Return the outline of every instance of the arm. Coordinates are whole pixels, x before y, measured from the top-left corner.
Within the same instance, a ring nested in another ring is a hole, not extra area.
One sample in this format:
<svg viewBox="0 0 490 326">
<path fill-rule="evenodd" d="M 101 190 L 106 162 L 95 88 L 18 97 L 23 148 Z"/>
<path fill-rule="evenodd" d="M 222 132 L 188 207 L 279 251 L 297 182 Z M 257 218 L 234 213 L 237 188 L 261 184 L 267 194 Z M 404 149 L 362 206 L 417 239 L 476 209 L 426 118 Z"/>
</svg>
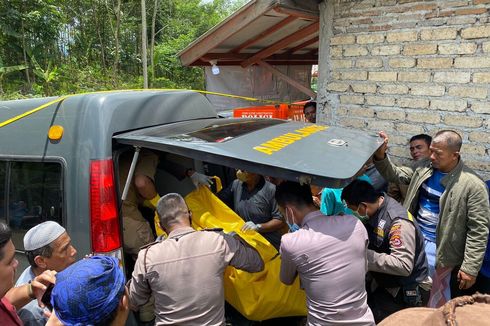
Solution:
<svg viewBox="0 0 490 326">
<path fill-rule="evenodd" d="M 391 162 L 386 153 L 388 146 L 388 137 L 385 132 L 381 131 L 379 134 L 383 141 L 383 143 L 374 154 L 373 162 L 376 168 L 386 181 L 395 183 L 400 184 L 409 184 L 413 173 L 413 169 L 406 167 L 398 167 Z"/>
<path fill-rule="evenodd" d="M 468 189 L 467 200 L 467 230 L 464 257 L 460 270 L 467 274 L 473 276 L 477 275 L 481 267 L 485 253 L 489 231 L 488 227 L 490 224 L 490 210 L 487 190 L 485 185 L 482 183 Z"/>
<path fill-rule="evenodd" d="M 283 217 L 279 211 L 277 203 L 274 196 L 275 194 L 275 190 L 271 195 L 270 202 L 271 200 L 271 215 L 272 219 L 265 223 L 261 224 L 261 227 L 259 231 L 261 233 L 271 232 L 274 231 L 279 230 L 284 227 Z"/>
<path fill-rule="evenodd" d="M 267 198 L 264 199 L 264 205 L 269 212 L 271 218 L 267 222 L 261 223 L 256 223 L 252 221 L 247 221 L 242 228 L 242 231 L 250 230 L 254 230 L 261 233 L 266 233 L 271 232 L 282 229 L 285 226 L 282 215 L 279 211 L 277 203 L 274 197 L 275 191 L 275 187 L 274 190 L 269 193 Z M 265 216 L 266 218 L 269 216 Z"/>
<path fill-rule="evenodd" d="M 272 218 L 271 220 L 265 223 L 261 224 L 261 226 L 259 230 L 260 233 L 265 233 L 275 231 L 280 229 L 284 227 L 284 222 L 281 220 L 277 218 Z"/>
<path fill-rule="evenodd" d="M 411 167 L 399 167 L 392 163 L 389 157 L 387 155 L 383 160 L 379 161 L 374 161 L 374 164 L 379 173 L 389 182 L 397 184 L 402 184 L 409 185 L 414 171 Z M 425 160 L 420 161 L 425 163 Z"/>
<path fill-rule="evenodd" d="M 18 310 L 34 299 L 37 299 L 40 306 L 44 307 L 44 304 L 42 304 L 41 299 L 50 284 L 55 284 L 56 280 L 56 271 L 46 270 L 41 274 L 35 277 L 30 284 L 26 284 L 18 287 L 11 288 L 5 296 L 12 305 Z"/>
<path fill-rule="evenodd" d="M 8 301 L 18 310 L 34 299 L 33 297 L 29 295 L 29 284 L 24 284 L 24 285 L 17 287 L 12 288 L 6 293 L 5 297 L 7 297 Z"/>
<path fill-rule="evenodd" d="M 132 276 L 131 280 L 129 281 L 127 286 L 129 294 L 129 301 L 130 309 L 136 310 L 143 305 L 150 299 L 151 295 L 151 290 L 146 276 L 144 264 L 144 257 L 146 249 L 144 249 L 139 252 L 138 256 Z"/>
<path fill-rule="evenodd" d="M 378 253 L 372 250 L 368 250 L 367 256 L 368 260 L 368 270 L 378 272 L 394 275 L 405 276 L 409 276 L 413 269 L 416 244 L 415 227 L 411 222 L 400 219 L 393 223 L 389 233 L 389 244 L 391 254 L 382 253 Z"/>
<path fill-rule="evenodd" d="M 388 186 L 387 195 L 392 198 L 399 202 L 403 201 L 402 200 L 402 196 L 400 186 L 399 184 L 393 183 L 390 182 Z"/>
<path fill-rule="evenodd" d="M 286 243 L 283 238 L 281 241 L 281 245 L 280 249 L 281 259 L 280 278 L 281 282 L 287 285 L 293 284 L 296 277 L 298 273 L 296 266 L 293 262 L 287 249 L 286 248 Z"/>
<path fill-rule="evenodd" d="M 229 263 L 233 267 L 249 272 L 261 272 L 264 268 L 264 264 L 263 260 L 260 255 L 255 248 L 251 247 L 249 244 L 236 234 L 231 234 L 221 233 L 224 239 L 227 246 L 227 252 L 232 255 L 232 257 Z"/>
</svg>

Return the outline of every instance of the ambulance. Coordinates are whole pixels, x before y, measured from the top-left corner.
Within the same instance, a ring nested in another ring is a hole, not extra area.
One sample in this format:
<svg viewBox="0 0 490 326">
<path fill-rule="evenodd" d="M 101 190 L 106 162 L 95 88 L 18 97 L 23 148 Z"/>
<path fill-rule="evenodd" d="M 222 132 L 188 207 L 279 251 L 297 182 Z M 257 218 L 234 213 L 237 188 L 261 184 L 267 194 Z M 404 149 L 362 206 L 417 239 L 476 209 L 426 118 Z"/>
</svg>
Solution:
<svg viewBox="0 0 490 326">
<path fill-rule="evenodd" d="M 189 160 L 196 171 L 219 177 L 225 186 L 232 181 L 230 169 L 239 168 L 266 176 L 332 187 L 342 187 L 348 183 L 381 144 L 380 139 L 374 134 L 332 126 L 280 119 L 238 118 L 221 119 L 206 97 L 195 91 L 145 90 L 141 91 L 117 91 L 0 102 L 0 219 L 11 227 L 21 270 L 28 265 L 24 256 L 23 237 L 31 227 L 48 220 L 56 221 L 67 229 L 80 258 L 87 254 L 99 254 L 116 256 L 124 262 L 121 213 L 121 184 L 125 181 L 118 179 L 118 160 L 123 153 L 136 153 L 141 149 L 149 149 L 158 154 L 173 154 Z M 185 196 L 194 189 L 190 180 L 180 181 L 162 169 L 158 169 L 154 180 L 159 193 L 177 192 Z"/>
</svg>

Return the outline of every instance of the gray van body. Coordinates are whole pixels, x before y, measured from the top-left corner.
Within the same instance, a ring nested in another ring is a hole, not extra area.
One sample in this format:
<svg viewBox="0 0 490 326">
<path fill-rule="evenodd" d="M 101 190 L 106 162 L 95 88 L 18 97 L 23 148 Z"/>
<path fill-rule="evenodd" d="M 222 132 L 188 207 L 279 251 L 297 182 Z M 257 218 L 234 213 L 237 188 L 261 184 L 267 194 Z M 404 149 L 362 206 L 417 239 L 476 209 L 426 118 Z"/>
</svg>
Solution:
<svg viewBox="0 0 490 326">
<path fill-rule="evenodd" d="M 90 161 L 112 159 L 114 163 L 114 182 L 118 193 L 118 162 L 120 151 L 135 146 L 178 155 L 187 159 L 186 166 L 202 171 L 210 165 L 244 168 L 253 172 L 287 180 L 310 181 L 320 186 L 341 187 L 350 181 L 381 143 L 379 137 L 355 130 L 273 119 L 218 119 L 215 110 L 203 95 L 190 91 L 155 91 L 120 91 L 93 93 L 57 98 L 49 98 L 0 102 L 0 220 L 8 221 L 13 228 L 13 239 L 19 254 L 23 252 L 22 239 L 27 229 L 47 218 L 58 220 L 65 226 L 81 256 L 93 252 L 91 239 L 99 234 L 91 235 L 90 188 Z M 184 195 L 193 189 L 188 179 L 181 182 L 158 170 L 155 176 L 157 189 L 162 194 L 172 191 Z M 48 131 L 52 125 L 60 125 L 65 129 L 61 140 L 53 141 L 48 138 Z M 2 127 L 2 123 L 37 108 L 41 109 Z M 50 178 L 45 171 L 55 167 L 56 177 Z M 22 267 L 26 266 L 24 255 L 18 255 Z M 46 179 L 52 181 L 46 188 L 40 187 Z M 8 184 L 14 195 L 4 192 Z M 29 195 L 36 200 L 25 200 Z M 27 192 L 30 183 L 34 184 Z"/>
<path fill-rule="evenodd" d="M 63 203 L 62 212 L 63 224 L 70 235 L 80 254 L 91 253 L 90 232 L 89 179 L 90 161 L 113 158 L 113 135 L 126 131 L 151 126 L 187 120 L 217 117 L 215 110 L 204 96 L 198 93 L 189 91 L 115 91 L 77 95 L 68 97 L 61 101 L 11 123 L 0 128 L 0 161 L 13 161 L 58 162 L 62 164 L 62 193 Z M 53 98 L 6 101 L 0 102 L 0 123 L 57 99 Z M 60 125 L 65 129 L 61 141 L 50 141 L 47 136 L 48 130 L 53 125 Z M 22 252 L 22 235 L 18 234 L 15 242 L 18 253 Z M 8 210 L 5 204 L 0 215 L 0 219 L 7 218 Z"/>
</svg>

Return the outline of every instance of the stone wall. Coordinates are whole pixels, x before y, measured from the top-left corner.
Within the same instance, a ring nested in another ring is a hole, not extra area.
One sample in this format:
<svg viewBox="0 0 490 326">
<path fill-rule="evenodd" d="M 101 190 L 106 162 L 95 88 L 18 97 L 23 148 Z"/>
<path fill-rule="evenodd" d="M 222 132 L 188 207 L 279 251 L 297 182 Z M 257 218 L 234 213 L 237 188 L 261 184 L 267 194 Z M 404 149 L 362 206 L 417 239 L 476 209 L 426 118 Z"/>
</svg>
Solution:
<svg viewBox="0 0 490 326">
<path fill-rule="evenodd" d="M 454 129 L 460 131 L 464 140 L 462 156 L 467 164 L 481 174 L 484 179 L 490 179 L 490 107 L 489 96 L 490 74 L 490 0 L 446 0 L 434 1 L 392 0 L 367 0 L 363 1 L 333 0 L 329 7 L 334 9 L 332 26 L 333 35 L 330 39 L 327 77 L 323 84 L 326 89 L 325 96 L 319 96 L 319 100 L 324 106 L 319 119 L 325 123 L 361 129 L 374 133 L 384 129 L 390 136 L 390 154 L 398 160 L 409 157 L 407 142 L 411 136 L 420 133 L 433 134 L 441 129 Z"/>
</svg>

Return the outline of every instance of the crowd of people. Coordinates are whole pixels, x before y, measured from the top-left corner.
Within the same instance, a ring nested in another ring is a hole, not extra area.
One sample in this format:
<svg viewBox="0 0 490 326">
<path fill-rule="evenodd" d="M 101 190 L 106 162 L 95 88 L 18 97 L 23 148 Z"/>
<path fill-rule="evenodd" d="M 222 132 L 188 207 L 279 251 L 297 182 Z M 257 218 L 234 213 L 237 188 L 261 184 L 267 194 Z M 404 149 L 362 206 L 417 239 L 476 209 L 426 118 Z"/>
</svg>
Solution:
<svg viewBox="0 0 490 326">
<path fill-rule="evenodd" d="M 307 298 L 307 325 L 358 325 L 393 324 L 407 316 L 398 312 L 407 308 L 420 307 L 438 308 L 451 303 L 451 299 L 477 292 L 490 294 L 490 255 L 487 247 L 490 221 L 489 191 L 485 182 L 463 162 L 460 153 L 463 138 L 454 130 L 442 130 L 433 136 L 417 135 L 409 140 L 412 163 L 406 166 L 396 166 L 387 154 L 389 139 L 385 132 L 379 132 L 383 143 L 374 155 L 344 189 L 332 189 L 269 178 L 239 169 L 235 180 L 217 195 L 245 221 L 240 232 L 259 232 L 277 249 L 281 259 L 280 281 L 289 286 L 298 278 Z M 141 324 L 170 325 L 248 325 L 246 318 L 237 319 L 237 311 L 225 304 L 223 281 L 225 270 L 229 265 L 250 273 L 262 271 L 265 264 L 259 252 L 235 233 L 225 233 L 221 229 L 195 230 L 192 226 L 192 214 L 181 194 L 172 193 L 159 197 L 153 180 L 159 159 L 154 153 L 144 151 L 138 165 L 122 208 L 125 249 L 135 266 L 127 280 L 115 257 L 93 256 L 76 261 L 76 251 L 66 230 L 56 222 L 46 221 L 34 227 L 23 236 L 24 248 L 29 265 L 14 284 L 17 262 L 10 228 L 0 221 L 0 320 L 3 325 L 125 325 L 130 310 L 139 312 L 135 317 Z M 189 176 L 196 187 L 210 185 L 210 178 L 187 168 L 181 163 L 166 167 L 181 179 Z M 142 216 L 138 204 L 155 209 L 154 226 Z M 130 158 L 122 160 L 121 181 L 128 177 Z M 313 107 L 310 102 L 304 109 L 308 120 Z M 463 302 L 482 302 L 481 297 L 473 296 Z M 155 241 L 154 232 L 160 235 Z"/>
</svg>

